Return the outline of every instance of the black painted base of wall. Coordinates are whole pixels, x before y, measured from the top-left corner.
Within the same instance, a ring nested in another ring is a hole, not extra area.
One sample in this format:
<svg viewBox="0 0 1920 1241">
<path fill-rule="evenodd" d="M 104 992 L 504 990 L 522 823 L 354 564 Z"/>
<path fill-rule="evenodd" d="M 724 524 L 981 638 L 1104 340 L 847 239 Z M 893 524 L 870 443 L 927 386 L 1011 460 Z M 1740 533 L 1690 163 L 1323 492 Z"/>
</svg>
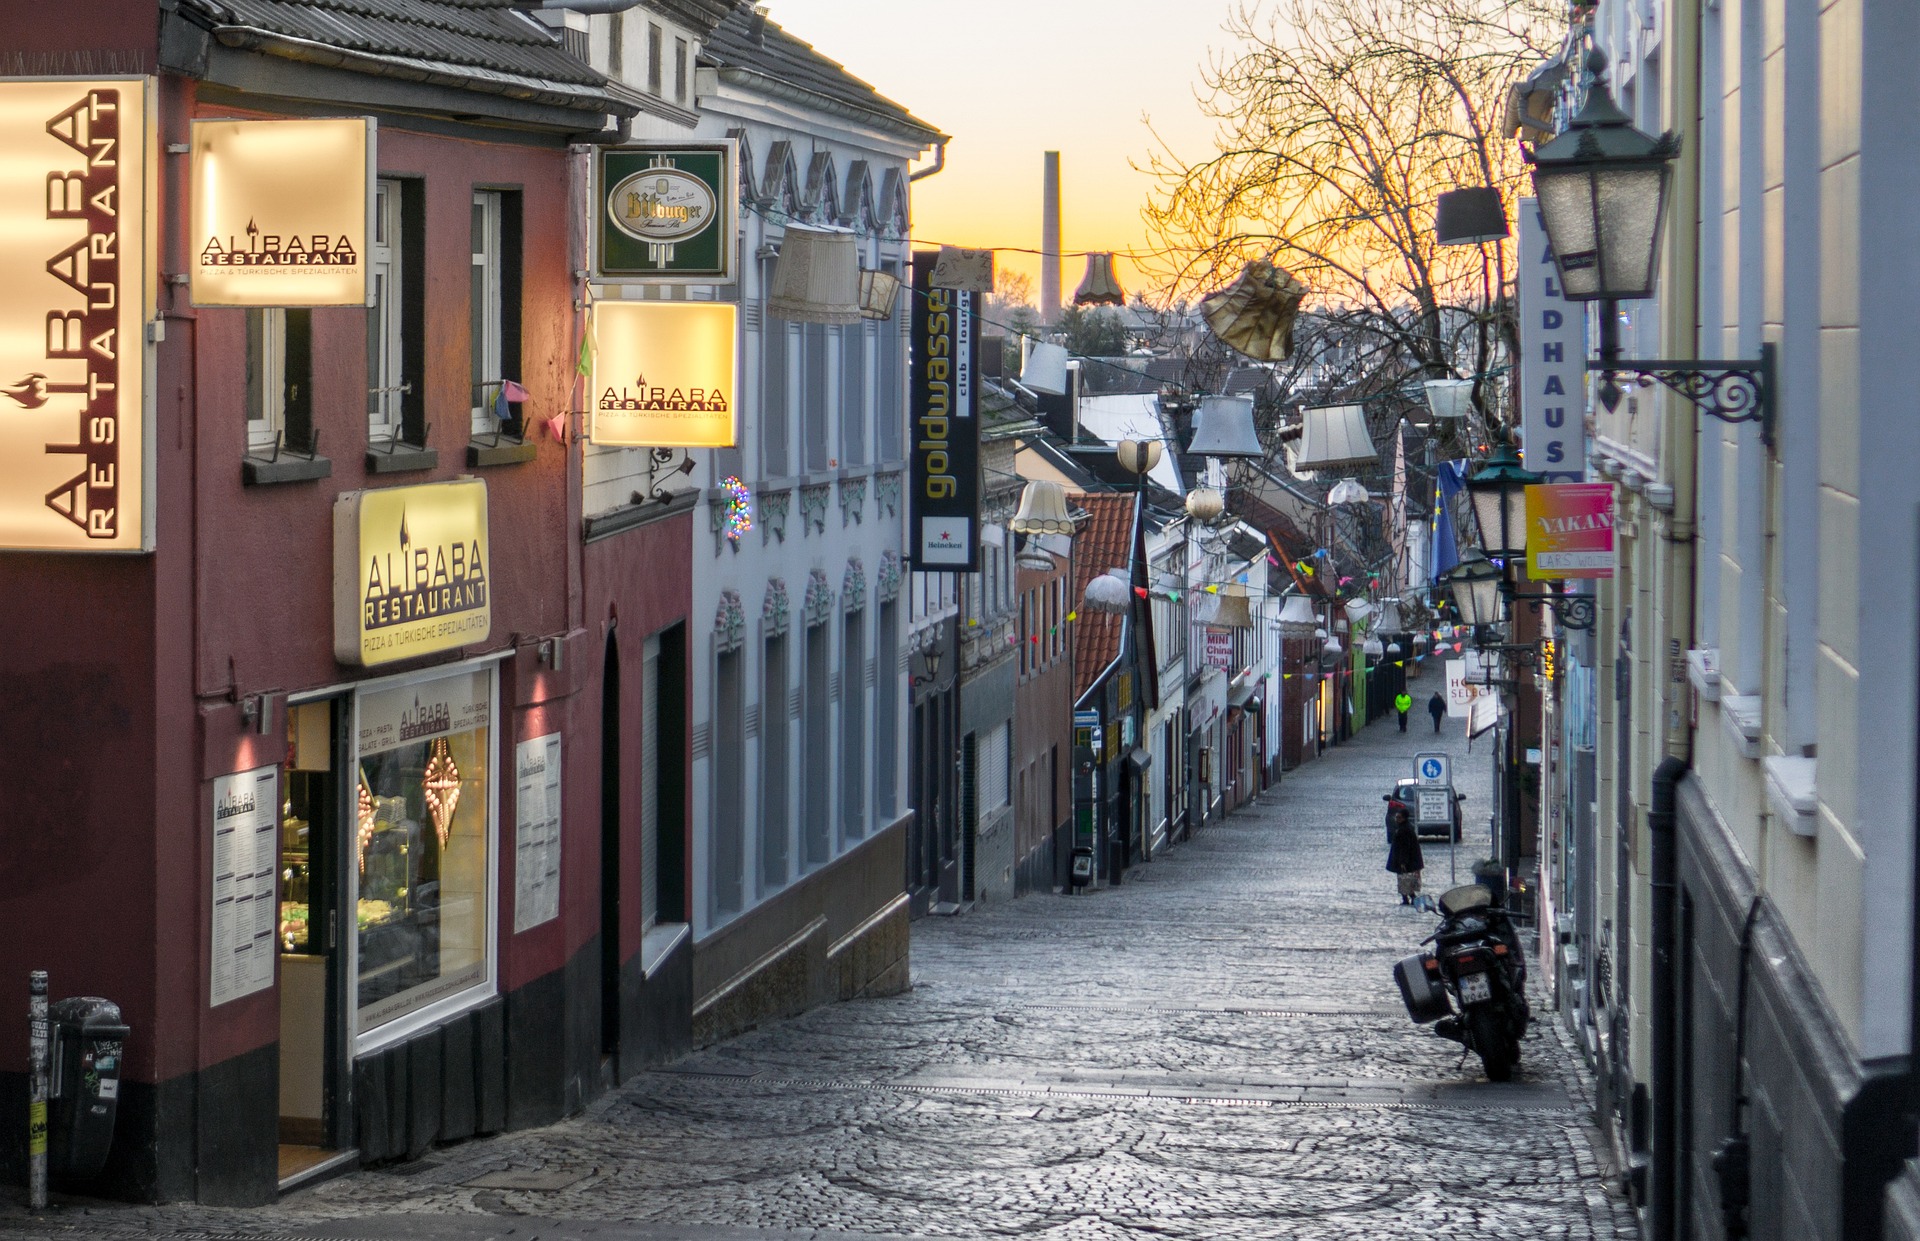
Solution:
<svg viewBox="0 0 1920 1241">
<path fill-rule="evenodd" d="M 602 1091 L 600 951 L 597 937 L 581 948 L 564 968 L 354 1062 L 351 1089 L 356 1141 L 363 1164 L 418 1158 L 434 1145 L 507 1130 L 548 1124 L 578 1111 Z M 272 1202 L 277 1195 L 279 1057 L 277 1043 L 158 1085 L 123 1081 L 114 1144 L 106 1169 L 93 1181 L 54 1185 L 61 1192 L 140 1202 L 196 1201 L 210 1205 L 247 1206 Z M 610 1050 L 618 1081 L 691 1050 L 692 951 L 685 938 L 646 973 L 639 953 L 620 971 L 620 1047 Z M 24 1125 L 0 1125 L 0 1179 L 25 1183 Z M 25 1074 L 0 1074 L 0 1116 L 24 1117 L 28 1094 Z"/>
<path fill-rule="evenodd" d="M 1015 868 L 1015 897 L 1036 893 L 1050 893 L 1064 887 L 1069 881 L 1071 823 L 1065 823 L 1056 828 L 1049 838 L 1018 861 Z"/>
</svg>

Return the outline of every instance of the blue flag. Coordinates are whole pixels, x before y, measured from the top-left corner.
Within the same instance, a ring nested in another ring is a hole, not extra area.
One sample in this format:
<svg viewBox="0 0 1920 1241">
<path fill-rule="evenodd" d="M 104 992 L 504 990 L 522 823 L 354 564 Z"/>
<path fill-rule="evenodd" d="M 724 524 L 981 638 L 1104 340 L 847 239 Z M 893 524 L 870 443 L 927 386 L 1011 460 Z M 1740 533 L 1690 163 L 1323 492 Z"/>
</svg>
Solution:
<svg viewBox="0 0 1920 1241">
<path fill-rule="evenodd" d="M 1453 518 L 1453 503 L 1464 487 L 1465 461 L 1441 462 L 1436 469 L 1437 490 L 1433 518 L 1433 548 L 1430 560 L 1432 579 L 1436 580 L 1459 563 L 1458 543 Z"/>
</svg>

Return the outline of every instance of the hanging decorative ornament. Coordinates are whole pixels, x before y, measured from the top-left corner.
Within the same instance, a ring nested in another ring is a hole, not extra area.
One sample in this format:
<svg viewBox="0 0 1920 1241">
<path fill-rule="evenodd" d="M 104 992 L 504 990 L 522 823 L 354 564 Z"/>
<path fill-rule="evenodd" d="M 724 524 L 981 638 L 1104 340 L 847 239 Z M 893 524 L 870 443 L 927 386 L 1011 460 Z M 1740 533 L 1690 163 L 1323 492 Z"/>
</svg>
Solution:
<svg viewBox="0 0 1920 1241">
<path fill-rule="evenodd" d="M 461 779 L 458 769 L 451 756 L 446 738 L 435 738 L 424 774 L 425 799 L 443 851 L 448 843 L 451 823 L 461 795 Z"/>
<path fill-rule="evenodd" d="M 731 475 L 722 480 L 722 488 L 727 494 L 724 532 L 727 539 L 737 544 L 743 536 L 754 528 L 751 509 L 752 497 L 750 489 L 736 476 Z"/>
<path fill-rule="evenodd" d="M 362 772 L 359 777 L 356 801 L 357 845 L 359 868 L 364 873 L 366 861 L 366 852 L 375 827 L 377 810 L 374 798 Z"/>
<path fill-rule="evenodd" d="M 1238 278 L 1230 285 L 1201 301 L 1199 311 L 1216 336 L 1231 347 L 1258 361 L 1282 361 L 1293 351 L 1293 327 L 1307 287 L 1283 269 L 1261 260 L 1249 263 Z"/>
<path fill-rule="evenodd" d="M 1077 621 L 1078 617 L 1077 610 L 1073 610 L 1068 612 L 1065 619 L 1069 622 Z"/>
</svg>

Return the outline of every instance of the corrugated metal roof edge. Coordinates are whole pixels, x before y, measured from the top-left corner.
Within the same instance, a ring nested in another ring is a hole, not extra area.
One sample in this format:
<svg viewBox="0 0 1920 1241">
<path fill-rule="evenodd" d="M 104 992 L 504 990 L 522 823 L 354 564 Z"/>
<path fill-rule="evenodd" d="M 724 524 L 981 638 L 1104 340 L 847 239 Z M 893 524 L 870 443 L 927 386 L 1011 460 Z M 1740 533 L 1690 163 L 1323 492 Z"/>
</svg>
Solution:
<svg viewBox="0 0 1920 1241">
<path fill-rule="evenodd" d="M 210 32 L 224 46 L 322 66 L 474 91 L 583 112 L 633 117 L 641 109 L 596 87 L 578 86 L 492 70 L 480 71 L 450 63 L 355 51 L 250 26 L 218 25 Z"/>
</svg>

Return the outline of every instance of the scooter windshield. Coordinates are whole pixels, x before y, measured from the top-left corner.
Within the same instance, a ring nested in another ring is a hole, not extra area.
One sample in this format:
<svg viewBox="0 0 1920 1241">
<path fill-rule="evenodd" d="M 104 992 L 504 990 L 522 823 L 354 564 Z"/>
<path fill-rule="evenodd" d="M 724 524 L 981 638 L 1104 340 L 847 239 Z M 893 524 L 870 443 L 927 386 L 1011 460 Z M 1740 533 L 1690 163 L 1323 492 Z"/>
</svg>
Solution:
<svg viewBox="0 0 1920 1241">
<path fill-rule="evenodd" d="M 1471 910 L 1488 907 L 1493 903 L 1491 889 L 1484 885 L 1474 884 L 1453 888 L 1442 895 L 1438 900 L 1442 913 L 1448 916 L 1456 916 Z"/>
</svg>

